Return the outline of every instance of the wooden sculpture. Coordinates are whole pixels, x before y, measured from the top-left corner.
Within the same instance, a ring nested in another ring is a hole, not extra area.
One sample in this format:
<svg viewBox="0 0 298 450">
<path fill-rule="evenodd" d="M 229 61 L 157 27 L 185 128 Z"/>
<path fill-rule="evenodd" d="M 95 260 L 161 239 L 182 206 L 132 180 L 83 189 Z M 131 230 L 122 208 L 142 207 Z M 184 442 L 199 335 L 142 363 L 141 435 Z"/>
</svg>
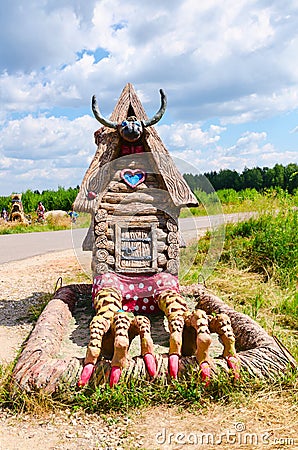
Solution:
<svg viewBox="0 0 298 450">
<path fill-rule="evenodd" d="M 208 321 L 206 314 L 200 310 L 190 313 L 181 294 L 178 281 L 180 236 L 178 219 L 181 207 L 197 205 L 197 201 L 173 162 L 168 152 L 152 126 L 160 120 L 166 109 L 166 96 L 160 89 L 161 107 L 152 119 L 148 119 L 132 86 L 128 84 L 124 89 L 110 120 L 104 118 L 100 112 L 94 95 L 92 101 L 92 111 L 103 127 L 94 134 L 98 147 L 97 152 L 86 174 L 74 206 L 77 211 L 86 211 L 92 213 L 92 222 L 84 248 L 92 250 L 93 288 L 93 303 L 96 314 L 90 325 L 90 340 L 79 385 L 83 386 L 88 382 L 101 355 L 111 359 L 110 385 L 118 382 L 122 369 L 128 365 L 127 357 L 130 340 L 139 333 L 141 339 L 141 350 L 149 375 L 153 377 L 157 373 L 148 315 L 163 311 L 169 322 L 170 337 L 169 362 L 169 374 L 177 378 L 180 355 L 196 355 L 204 379 L 209 379 L 212 362 L 208 352 L 211 341 L 209 328 L 223 336 L 224 355 L 238 378 L 239 366 L 234 346 L 234 337 L 228 316 L 223 315 Z"/>
<path fill-rule="evenodd" d="M 97 120 L 103 125 L 95 134 L 97 151 L 86 173 L 74 205 L 75 210 L 91 213 L 91 225 L 83 244 L 83 250 L 92 251 L 93 284 L 77 284 L 59 288 L 42 313 L 18 360 L 13 373 L 14 381 L 24 390 L 41 389 L 47 392 L 54 392 L 62 385 L 86 385 L 92 377 L 98 384 L 109 380 L 111 386 L 117 383 L 122 372 L 123 377 L 136 376 L 149 379 L 160 376 L 176 377 L 190 366 L 198 367 L 202 379 L 207 384 L 212 374 L 222 369 L 239 379 L 240 366 L 254 376 L 269 377 L 286 370 L 289 365 L 296 368 L 296 363 L 287 350 L 249 317 L 234 310 L 200 285 L 178 286 L 179 250 L 183 244 L 178 225 L 178 218 L 181 207 L 194 205 L 198 202 L 176 167 L 153 126 L 161 119 L 166 107 L 166 95 L 161 91 L 161 107 L 152 118 L 148 119 L 132 85 L 127 83 L 110 118 L 104 119 L 93 96 L 92 109 Z M 84 305 L 92 300 L 95 312 L 90 324 L 90 337 L 85 358 L 60 356 L 62 343 L 69 332 L 69 324 L 75 318 L 77 304 L 83 300 Z M 165 313 L 169 326 L 169 354 L 154 353 L 154 344 L 151 334 L 150 318 L 159 313 Z M 216 358 L 210 358 L 211 333 L 216 333 L 223 346 L 223 354 Z M 136 335 L 140 336 L 141 355 L 132 358 L 128 353 L 130 342 Z M 188 311 L 186 297 L 191 297 L 196 305 L 193 312 Z"/>
</svg>

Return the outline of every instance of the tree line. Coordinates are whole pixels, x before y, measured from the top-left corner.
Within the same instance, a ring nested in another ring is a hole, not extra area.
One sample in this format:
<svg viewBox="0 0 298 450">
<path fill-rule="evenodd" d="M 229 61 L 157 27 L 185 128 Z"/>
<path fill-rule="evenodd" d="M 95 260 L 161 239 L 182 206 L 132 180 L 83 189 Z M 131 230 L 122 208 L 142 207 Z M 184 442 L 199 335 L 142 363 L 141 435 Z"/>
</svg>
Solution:
<svg viewBox="0 0 298 450">
<path fill-rule="evenodd" d="M 202 190 L 208 193 L 214 189 L 216 191 L 224 189 L 233 189 L 236 191 L 240 191 L 249 188 L 255 188 L 258 192 L 271 188 L 281 188 L 288 191 L 291 195 L 298 187 L 298 165 L 294 163 L 291 163 L 285 166 L 277 163 L 273 168 L 263 167 L 264 168 L 256 167 L 251 169 L 245 168 L 242 173 L 238 173 L 236 170 L 224 169 L 217 171 L 206 172 L 203 175 L 199 174 L 184 174 L 184 177 L 192 191 L 198 190 Z M 206 177 L 210 184 L 206 182 Z"/>
<path fill-rule="evenodd" d="M 185 174 L 183 175 L 188 184 L 193 191 L 200 190 L 209 193 L 225 189 L 232 189 L 239 191 L 249 188 L 253 188 L 260 192 L 266 189 L 273 188 L 281 188 L 287 191 L 291 194 L 298 188 L 298 164 L 292 163 L 285 166 L 277 164 L 272 168 L 265 167 L 261 168 L 257 167 L 251 169 L 245 168 L 242 173 L 238 173 L 236 170 L 224 169 L 218 171 L 213 171 L 202 174 Z M 41 200 L 47 211 L 60 209 L 66 211 L 70 210 L 79 190 L 79 185 L 75 188 L 69 187 L 70 188 L 59 187 L 57 191 L 51 190 L 38 191 L 26 190 L 22 195 L 22 201 L 25 213 L 31 213 L 36 210 L 39 201 Z M 10 210 L 11 202 L 10 196 L 0 196 L 0 211 L 4 208 L 8 211 Z"/>
</svg>

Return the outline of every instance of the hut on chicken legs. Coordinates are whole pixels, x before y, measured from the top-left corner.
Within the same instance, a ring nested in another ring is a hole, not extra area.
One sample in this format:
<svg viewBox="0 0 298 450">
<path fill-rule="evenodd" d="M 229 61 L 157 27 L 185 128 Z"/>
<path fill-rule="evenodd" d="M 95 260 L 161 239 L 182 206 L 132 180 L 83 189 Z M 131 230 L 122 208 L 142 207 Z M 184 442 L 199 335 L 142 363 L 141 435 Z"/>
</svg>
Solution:
<svg viewBox="0 0 298 450">
<path fill-rule="evenodd" d="M 108 331 L 110 317 L 102 313 L 103 322 L 95 320 L 85 360 L 73 356 L 64 358 L 59 355 L 61 343 L 67 334 L 77 303 L 82 296 L 91 302 L 91 291 L 95 303 L 104 279 L 113 282 L 108 288 L 126 289 L 107 312 L 119 314 L 120 320 L 125 312 L 148 315 L 157 311 L 159 305 L 156 301 L 162 287 L 174 291 L 174 296 L 179 293 L 181 301 L 174 304 L 184 311 L 181 295 L 193 296 L 198 308 L 209 315 L 211 327 L 215 313 L 229 318 L 219 330 L 221 335 L 230 339 L 229 348 L 235 349 L 242 368 L 256 376 L 270 376 L 286 370 L 290 363 L 294 368 L 296 363 L 287 350 L 250 318 L 235 311 L 200 285 L 178 287 L 179 249 L 183 244 L 178 225 L 180 207 L 197 205 L 197 200 L 176 167 L 172 159 L 153 126 L 163 115 L 166 104 L 165 94 L 161 91 L 161 107 L 154 117 L 149 120 L 132 85 L 127 83 L 109 120 L 103 118 L 93 97 L 93 113 L 103 126 L 95 132 L 96 153 L 86 173 L 74 206 L 75 210 L 91 213 L 91 225 L 83 244 L 83 249 L 92 251 L 93 284 L 79 284 L 63 287 L 58 290 L 41 315 L 16 365 L 13 375 L 15 382 L 25 390 L 40 389 L 53 393 L 62 385 L 75 385 L 92 359 L 95 372 L 87 374 L 86 379 L 93 375 L 99 383 L 108 377 L 115 358 L 108 338 L 100 334 L 100 327 L 104 321 Z M 147 335 L 143 358 L 138 356 L 128 359 L 126 354 L 126 377 L 135 374 L 151 378 L 152 360 L 149 359 L 149 375 L 145 357 L 152 351 L 152 343 Z M 167 376 L 168 360 L 166 355 L 155 354 L 156 365 L 154 375 Z M 198 359 L 185 352 L 176 368 L 181 372 L 191 365 L 196 365 Z M 229 372 L 229 355 L 214 360 L 214 366 Z M 179 343 L 174 340 L 170 343 L 170 356 L 180 356 Z M 148 281 L 151 294 L 141 295 Z M 129 336 L 130 328 L 124 330 L 120 322 L 120 331 Z M 117 329 L 112 329 L 112 339 L 116 342 Z M 168 316 L 174 315 L 178 312 L 174 307 Z M 100 349 L 102 358 L 97 360 Z"/>
</svg>

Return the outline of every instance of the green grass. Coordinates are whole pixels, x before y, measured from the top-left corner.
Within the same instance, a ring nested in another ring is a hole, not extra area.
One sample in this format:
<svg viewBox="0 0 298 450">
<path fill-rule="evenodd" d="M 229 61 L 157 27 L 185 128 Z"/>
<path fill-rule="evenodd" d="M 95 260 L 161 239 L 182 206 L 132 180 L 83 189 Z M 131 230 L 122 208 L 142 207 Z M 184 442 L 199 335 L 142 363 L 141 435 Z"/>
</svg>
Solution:
<svg viewBox="0 0 298 450">
<path fill-rule="evenodd" d="M 36 414 L 57 408 L 68 409 L 74 412 L 81 410 L 90 413 L 110 414 L 115 413 L 128 413 L 141 408 L 163 405 L 199 410 L 212 407 L 215 403 L 235 405 L 245 402 L 247 398 L 267 392 L 279 390 L 280 395 L 290 395 L 293 402 L 298 403 L 298 384 L 296 374 L 289 370 L 287 374 L 282 374 L 273 381 L 251 378 L 248 374 L 243 372 L 241 380 L 236 383 L 228 374 L 222 373 L 213 378 L 209 386 L 205 388 L 200 379 L 200 374 L 198 370 L 191 369 L 189 373 L 177 380 L 167 381 L 158 379 L 153 382 L 148 382 L 144 380 L 131 378 L 127 381 L 120 380 L 118 384 L 112 388 L 107 385 L 94 387 L 90 385 L 83 389 L 71 388 L 60 391 L 52 395 L 48 395 L 42 392 L 36 392 L 28 393 L 20 390 L 11 383 L 11 367 L 4 369 L 0 365 L 0 406 L 9 410 L 14 413 L 27 412 Z"/>
<path fill-rule="evenodd" d="M 298 207 L 298 189 L 292 195 L 280 188 L 270 188 L 261 193 L 253 189 L 246 189 L 238 192 L 232 189 L 224 189 L 208 194 L 199 190 L 195 192 L 199 202 L 199 207 L 182 208 L 180 216 L 182 218 L 194 216 L 200 216 L 225 213 L 225 214 L 245 212 L 255 211 L 261 214 L 265 212 L 271 212 L 284 209 L 290 209 L 294 207 Z"/>
<path fill-rule="evenodd" d="M 27 225 L 14 222 L 0 222 L 0 235 L 9 234 L 29 233 L 36 232 L 56 231 L 70 229 L 73 227 L 78 228 L 88 228 L 90 225 L 90 215 L 86 213 L 81 213 L 77 220 L 76 224 L 72 224 L 69 217 L 62 217 L 54 218 L 56 217 L 51 217 L 42 223 L 38 223 L 33 219 L 32 223 Z"/>
</svg>

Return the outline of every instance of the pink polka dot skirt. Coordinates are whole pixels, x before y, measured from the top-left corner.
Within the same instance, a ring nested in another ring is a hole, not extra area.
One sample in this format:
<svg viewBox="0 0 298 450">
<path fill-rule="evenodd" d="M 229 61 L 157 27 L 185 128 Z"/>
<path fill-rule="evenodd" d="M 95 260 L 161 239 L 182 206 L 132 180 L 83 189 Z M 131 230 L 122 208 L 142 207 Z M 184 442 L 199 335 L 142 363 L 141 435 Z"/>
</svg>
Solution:
<svg viewBox="0 0 298 450">
<path fill-rule="evenodd" d="M 92 292 L 92 297 L 93 299 L 102 288 L 113 287 L 122 293 L 123 305 L 123 310 L 129 312 L 134 312 L 138 314 L 153 314 L 160 313 L 157 303 L 158 294 L 166 290 L 173 290 L 179 293 L 179 286 L 178 277 L 172 275 L 164 272 L 157 274 L 144 276 L 136 276 L 132 277 L 114 273 L 105 273 L 94 278 Z"/>
</svg>

